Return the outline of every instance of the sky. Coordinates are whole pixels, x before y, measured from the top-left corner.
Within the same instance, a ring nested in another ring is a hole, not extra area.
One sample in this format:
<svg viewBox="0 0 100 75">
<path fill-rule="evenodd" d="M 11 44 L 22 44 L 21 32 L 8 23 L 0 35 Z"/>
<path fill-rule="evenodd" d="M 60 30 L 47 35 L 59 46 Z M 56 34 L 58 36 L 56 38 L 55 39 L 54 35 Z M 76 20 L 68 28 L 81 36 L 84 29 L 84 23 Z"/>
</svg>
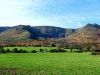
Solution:
<svg viewBox="0 0 100 75">
<path fill-rule="evenodd" d="M 45 25 L 54 26 L 70 28 L 79 28 L 84 26 L 89 23 L 95 23 L 100 24 L 100 0 L 0 0 L 0 26 L 14 26 L 22 24 L 23 25 L 27 25 L 36 26 Z"/>
</svg>

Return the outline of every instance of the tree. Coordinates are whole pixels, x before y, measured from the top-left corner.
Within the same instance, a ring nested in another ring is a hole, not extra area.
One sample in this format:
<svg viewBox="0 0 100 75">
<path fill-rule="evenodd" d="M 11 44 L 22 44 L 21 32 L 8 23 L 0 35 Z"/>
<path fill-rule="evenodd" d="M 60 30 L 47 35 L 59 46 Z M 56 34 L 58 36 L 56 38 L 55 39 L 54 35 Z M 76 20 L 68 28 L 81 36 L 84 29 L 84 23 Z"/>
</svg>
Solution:
<svg viewBox="0 0 100 75">
<path fill-rule="evenodd" d="M 95 45 L 91 47 L 91 55 L 96 55 L 96 46 Z"/>
<path fill-rule="evenodd" d="M 0 47 L 0 53 L 5 53 L 5 51 L 3 47 Z"/>
<path fill-rule="evenodd" d="M 44 52 L 44 50 L 42 49 L 40 49 L 40 52 Z"/>
<path fill-rule="evenodd" d="M 72 53 L 74 45 L 72 42 L 69 46 L 69 47 Z"/>
<path fill-rule="evenodd" d="M 14 48 L 12 52 L 14 53 L 18 53 L 18 52 L 17 48 Z"/>
</svg>

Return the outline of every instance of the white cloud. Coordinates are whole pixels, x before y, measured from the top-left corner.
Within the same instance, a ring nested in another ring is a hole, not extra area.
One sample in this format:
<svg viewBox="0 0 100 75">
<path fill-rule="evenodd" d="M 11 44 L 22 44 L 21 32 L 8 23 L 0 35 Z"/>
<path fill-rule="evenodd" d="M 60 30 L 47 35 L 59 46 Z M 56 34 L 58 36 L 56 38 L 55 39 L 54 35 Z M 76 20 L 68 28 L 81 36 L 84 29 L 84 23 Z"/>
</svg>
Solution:
<svg viewBox="0 0 100 75">
<path fill-rule="evenodd" d="M 0 0 L 0 25 L 11 26 L 19 24 L 23 24 L 38 25 L 51 25 L 65 27 L 74 27 L 72 28 L 82 27 L 83 25 L 84 24 L 88 22 L 92 22 L 93 21 L 89 19 L 93 18 L 98 19 L 99 13 L 93 12 L 95 13 L 82 13 L 85 11 L 93 9 L 94 8 L 86 7 L 88 8 L 84 8 L 84 11 L 80 10 L 81 11 L 76 13 L 72 11 L 72 13 L 63 12 L 65 10 L 66 10 L 70 9 L 70 8 L 67 9 L 67 6 L 66 6 L 64 10 L 63 6 L 67 5 L 69 5 L 72 3 L 72 5 L 75 1 L 79 1 L 77 0 Z M 94 3 L 91 2 L 93 1 L 96 1 L 94 0 L 87 0 L 85 1 L 93 3 L 92 4 L 91 7 L 92 5 L 93 7 Z M 94 9 L 97 8 L 96 4 L 95 2 L 95 5 Z M 58 7 L 60 9 L 56 12 L 56 10 Z M 45 7 L 49 7 L 50 5 L 52 8 L 47 8 Z M 52 15 L 51 13 L 52 13 L 51 9 L 54 11 Z M 60 14 L 58 12 L 60 11 L 62 12 Z M 62 7 L 63 9 L 63 11 L 61 11 Z M 61 7 L 58 6 L 61 5 Z M 49 14 L 46 13 L 50 12 L 49 13 Z M 85 0 L 80 0 L 83 1 Z M 58 13 L 57 15 L 56 13 L 57 13 Z"/>
</svg>

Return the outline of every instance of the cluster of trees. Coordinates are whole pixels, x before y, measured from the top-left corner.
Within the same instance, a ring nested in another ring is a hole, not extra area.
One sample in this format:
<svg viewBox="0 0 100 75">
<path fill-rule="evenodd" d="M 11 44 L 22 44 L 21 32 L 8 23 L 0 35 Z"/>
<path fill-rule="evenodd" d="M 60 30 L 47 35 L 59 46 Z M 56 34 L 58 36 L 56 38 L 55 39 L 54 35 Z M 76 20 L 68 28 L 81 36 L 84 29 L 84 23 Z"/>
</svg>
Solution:
<svg viewBox="0 0 100 75">
<path fill-rule="evenodd" d="M 19 49 L 15 48 L 12 50 L 8 49 L 6 50 L 2 47 L 0 47 L 0 53 L 27 53 L 27 51 L 22 49 L 18 50 Z"/>
<path fill-rule="evenodd" d="M 75 43 L 71 43 L 71 44 L 68 45 L 70 46 L 66 46 L 70 49 L 71 49 L 71 53 L 73 50 L 74 49 L 78 49 L 80 53 L 81 52 L 91 52 L 91 55 L 96 55 L 96 52 L 100 51 L 100 49 L 99 51 L 96 43 L 77 43 L 79 44 Z"/>
<path fill-rule="evenodd" d="M 52 52 L 68 52 L 63 49 L 51 49 L 53 50 L 40 49 L 39 51 L 35 50 L 29 51 L 31 52 L 21 49 L 14 48 L 13 50 L 7 49 L 6 50 L 2 47 L 0 47 L 0 53 L 34 53 L 41 52 L 39 53 Z"/>
<path fill-rule="evenodd" d="M 21 49 L 14 48 L 13 50 L 7 49 L 5 51 L 3 47 L 0 47 L 0 53 L 37 53 L 38 52 L 43 53 L 48 52 L 55 53 L 68 52 L 66 50 L 59 47 L 56 49 L 47 50 L 45 49 L 40 49 L 39 51 L 35 50 L 29 51 L 31 52 Z M 92 55 L 96 55 L 96 50 L 95 46 L 92 46 L 91 49 L 91 53 Z M 70 48 L 70 52 L 74 52 L 76 52 L 80 53 L 84 51 L 80 49 L 80 51 L 78 48 L 78 51 L 77 50 L 75 51 L 74 50 L 73 48 Z"/>
</svg>

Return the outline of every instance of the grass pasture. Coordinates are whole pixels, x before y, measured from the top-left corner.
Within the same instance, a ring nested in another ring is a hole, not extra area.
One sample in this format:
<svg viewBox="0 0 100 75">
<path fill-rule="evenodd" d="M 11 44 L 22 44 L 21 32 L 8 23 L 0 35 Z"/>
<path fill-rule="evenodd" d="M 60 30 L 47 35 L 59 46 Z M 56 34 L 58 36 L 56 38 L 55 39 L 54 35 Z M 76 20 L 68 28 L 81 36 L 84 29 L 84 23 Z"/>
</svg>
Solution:
<svg viewBox="0 0 100 75">
<path fill-rule="evenodd" d="M 0 54 L 0 73 L 1 73 L 0 75 L 100 75 L 100 56 L 98 55 L 92 55 L 85 53 L 20 53 L 22 54 L 18 53 L 9 53 L 7 54 Z"/>
<path fill-rule="evenodd" d="M 5 50 L 10 49 L 11 51 L 15 48 L 19 49 L 18 50 L 22 49 L 28 51 L 29 52 L 33 50 L 39 51 L 41 49 L 49 51 L 49 50 L 56 49 L 56 47 L 4 47 Z"/>
</svg>

